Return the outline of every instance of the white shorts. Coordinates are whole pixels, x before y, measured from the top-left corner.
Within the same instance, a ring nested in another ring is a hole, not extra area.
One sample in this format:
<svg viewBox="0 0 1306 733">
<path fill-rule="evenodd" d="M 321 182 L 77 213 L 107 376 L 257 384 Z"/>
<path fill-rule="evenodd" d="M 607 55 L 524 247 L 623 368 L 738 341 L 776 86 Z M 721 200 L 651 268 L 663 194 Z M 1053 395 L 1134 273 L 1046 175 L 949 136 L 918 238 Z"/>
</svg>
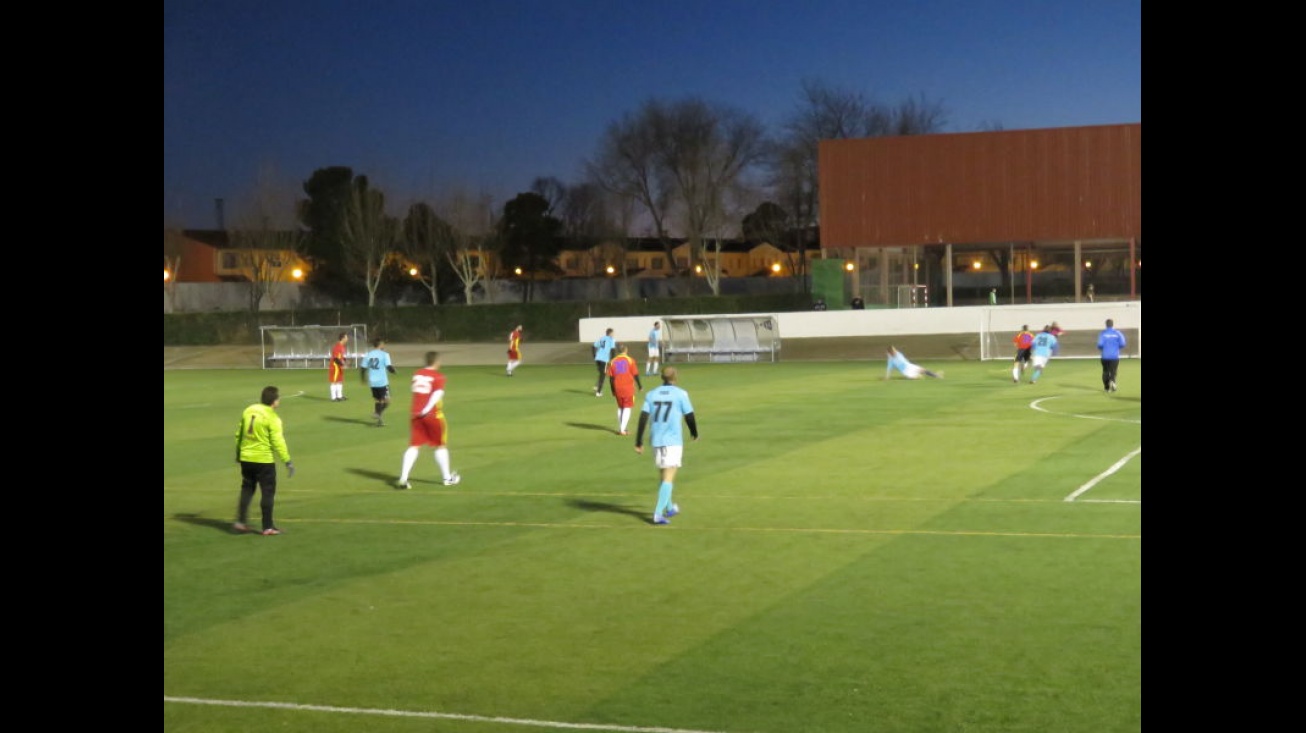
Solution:
<svg viewBox="0 0 1306 733">
<path fill-rule="evenodd" d="M 648 356 L 651 358 L 660 357 L 660 347 L 656 346 L 648 346 Z"/>
<path fill-rule="evenodd" d="M 1031 361 L 1032 366 L 1036 368 L 1042 368 L 1047 365 L 1050 357 L 1046 355 L 1042 356 L 1032 356 Z"/>
<path fill-rule="evenodd" d="M 903 376 L 908 379 L 918 379 L 922 376 L 924 369 L 916 364 L 909 364 L 902 372 Z"/>
<path fill-rule="evenodd" d="M 655 463 L 656 468 L 677 468 L 682 466 L 683 446 L 663 446 L 653 448 Z"/>
</svg>

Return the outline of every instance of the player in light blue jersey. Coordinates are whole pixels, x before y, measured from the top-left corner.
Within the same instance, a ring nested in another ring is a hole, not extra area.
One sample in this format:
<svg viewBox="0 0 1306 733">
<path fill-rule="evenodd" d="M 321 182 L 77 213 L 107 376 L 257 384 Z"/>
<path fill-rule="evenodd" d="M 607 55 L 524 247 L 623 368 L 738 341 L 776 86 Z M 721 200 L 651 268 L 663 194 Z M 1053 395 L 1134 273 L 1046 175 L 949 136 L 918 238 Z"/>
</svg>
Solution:
<svg viewBox="0 0 1306 733">
<path fill-rule="evenodd" d="M 675 475 L 682 463 L 684 442 L 681 421 L 687 425 L 693 440 L 698 440 L 699 434 L 692 404 L 688 393 L 676 385 L 677 371 L 674 366 L 663 367 L 661 375 L 663 384 L 649 391 L 645 397 L 636 433 L 635 450 L 637 454 L 643 454 L 643 438 L 646 427 L 650 427 L 650 441 L 655 457 L 655 465 L 659 470 L 660 478 L 659 493 L 652 520 L 654 525 L 666 525 L 680 510 L 672 499 Z"/>
<path fill-rule="evenodd" d="M 647 348 L 648 358 L 646 366 L 646 374 L 651 375 L 656 374 L 660 371 L 661 365 L 661 333 L 660 322 L 655 322 L 648 336 Z"/>
<path fill-rule="evenodd" d="M 602 397 L 602 386 L 606 376 L 607 366 L 616 349 L 616 343 L 613 335 L 614 329 L 608 328 L 603 336 L 599 337 L 592 345 L 592 351 L 598 374 L 594 390 L 596 396 Z"/>
<path fill-rule="evenodd" d="M 388 375 L 397 373 L 392 364 L 389 353 L 384 349 L 386 342 L 381 338 L 375 338 L 372 342 L 373 348 L 364 355 L 359 363 L 363 381 L 369 385 L 374 401 L 374 418 L 376 426 L 384 426 L 382 414 L 390 402 Z"/>
<path fill-rule="evenodd" d="M 922 375 L 934 378 L 943 378 L 943 372 L 935 372 L 924 368 L 909 361 L 904 354 L 891 345 L 886 349 L 886 370 L 884 379 L 888 380 L 895 369 L 908 379 L 919 379 Z"/>
<path fill-rule="evenodd" d="M 1031 364 L 1033 368 L 1030 383 L 1036 383 L 1052 356 L 1056 355 L 1059 350 L 1059 344 L 1058 339 L 1053 330 L 1056 326 L 1055 322 L 1051 325 L 1045 326 L 1044 330 L 1035 336 L 1031 346 Z"/>
</svg>

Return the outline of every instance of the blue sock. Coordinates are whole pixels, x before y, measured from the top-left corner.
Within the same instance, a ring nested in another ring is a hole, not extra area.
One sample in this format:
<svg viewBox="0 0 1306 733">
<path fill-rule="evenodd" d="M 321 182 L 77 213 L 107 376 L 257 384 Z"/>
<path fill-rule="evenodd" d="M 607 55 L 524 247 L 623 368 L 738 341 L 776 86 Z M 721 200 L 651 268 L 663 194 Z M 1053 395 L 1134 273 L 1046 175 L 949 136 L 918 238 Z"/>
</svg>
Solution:
<svg viewBox="0 0 1306 733">
<path fill-rule="evenodd" d="M 664 517 L 666 508 L 670 505 L 673 484 L 668 482 L 662 482 L 659 487 L 659 494 L 654 513 L 654 517 Z"/>
</svg>

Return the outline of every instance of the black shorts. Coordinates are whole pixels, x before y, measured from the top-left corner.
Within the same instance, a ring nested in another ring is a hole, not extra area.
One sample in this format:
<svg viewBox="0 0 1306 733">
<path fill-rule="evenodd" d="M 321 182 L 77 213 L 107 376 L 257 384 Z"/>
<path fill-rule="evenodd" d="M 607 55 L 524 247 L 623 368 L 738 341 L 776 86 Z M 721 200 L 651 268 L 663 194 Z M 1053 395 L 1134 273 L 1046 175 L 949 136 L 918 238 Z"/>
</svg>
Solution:
<svg viewBox="0 0 1306 733">
<path fill-rule="evenodd" d="M 1020 349 L 1016 352 L 1015 361 L 1021 363 L 1029 363 L 1031 360 L 1031 348 Z"/>
<path fill-rule="evenodd" d="M 385 386 L 383 387 L 371 387 L 371 393 L 374 401 L 380 402 L 389 400 L 390 395 L 389 390 L 389 386 Z"/>
</svg>

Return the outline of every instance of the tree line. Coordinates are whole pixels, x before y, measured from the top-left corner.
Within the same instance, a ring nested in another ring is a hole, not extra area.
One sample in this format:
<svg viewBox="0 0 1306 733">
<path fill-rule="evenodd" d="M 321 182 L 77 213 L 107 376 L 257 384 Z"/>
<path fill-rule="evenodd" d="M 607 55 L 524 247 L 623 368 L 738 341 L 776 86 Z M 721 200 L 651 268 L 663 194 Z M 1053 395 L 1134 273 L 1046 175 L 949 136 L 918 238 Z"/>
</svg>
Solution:
<svg viewBox="0 0 1306 733">
<path fill-rule="evenodd" d="M 560 275 L 556 258 L 562 249 L 593 252 L 593 256 L 619 265 L 621 277 L 627 276 L 625 250 L 638 231 L 660 242 L 670 262 L 673 248 L 688 241 L 692 260 L 714 294 L 719 294 L 721 246 L 734 238 L 770 243 L 791 259 L 788 270 L 797 277 L 807 273 L 807 248 L 819 244 L 818 144 L 819 140 L 936 133 L 944 126 L 944 109 L 921 96 L 888 106 L 857 92 L 804 81 L 798 104 L 776 132 L 770 134 L 755 114 L 695 97 L 673 100 L 651 99 L 607 125 L 592 156 L 584 161 L 582 180 L 569 184 L 550 176 L 536 178 L 527 191 L 498 206 L 488 194 L 455 190 L 426 201 L 412 201 L 399 213 L 393 213 L 384 192 L 347 166 L 317 168 L 302 184 L 303 197 L 286 195 L 263 172 L 229 232 L 229 245 L 241 253 L 255 305 L 280 276 L 273 252 L 296 252 L 313 263 L 306 284 L 340 301 L 375 304 L 380 291 L 420 283 L 438 305 L 444 294 L 461 290 L 463 302 L 471 303 L 476 287 L 492 292 L 500 273 L 516 273 L 524 282 L 523 298 L 530 300 L 530 283 Z M 179 267 L 180 232 L 165 221 L 165 269 Z"/>
</svg>

